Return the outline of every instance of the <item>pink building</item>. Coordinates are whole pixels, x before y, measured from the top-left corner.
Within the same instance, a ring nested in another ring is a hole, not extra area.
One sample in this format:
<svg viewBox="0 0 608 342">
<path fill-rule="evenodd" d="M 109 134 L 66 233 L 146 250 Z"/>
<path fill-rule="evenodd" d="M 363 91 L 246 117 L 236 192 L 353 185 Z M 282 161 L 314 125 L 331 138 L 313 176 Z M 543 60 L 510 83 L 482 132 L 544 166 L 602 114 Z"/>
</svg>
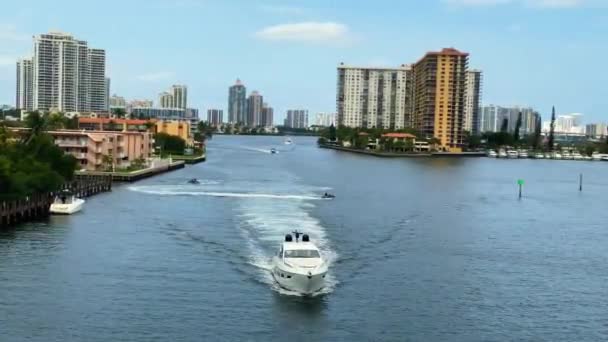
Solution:
<svg viewBox="0 0 608 342">
<path fill-rule="evenodd" d="M 60 130 L 48 132 L 54 139 L 55 144 L 67 153 L 72 155 L 80 162 L 81 169 L 92 170 L 105 170 L 110 167 L 115 168 L 124 168 L 129 166 L 132 161 L 141 158 L 149 158 L 153 150 L 153 141 L 151 133 L 147 132 L 125 132 L 91 131 Z M 103 158 L 110 155 L 111 159 Z"/>
</svg>

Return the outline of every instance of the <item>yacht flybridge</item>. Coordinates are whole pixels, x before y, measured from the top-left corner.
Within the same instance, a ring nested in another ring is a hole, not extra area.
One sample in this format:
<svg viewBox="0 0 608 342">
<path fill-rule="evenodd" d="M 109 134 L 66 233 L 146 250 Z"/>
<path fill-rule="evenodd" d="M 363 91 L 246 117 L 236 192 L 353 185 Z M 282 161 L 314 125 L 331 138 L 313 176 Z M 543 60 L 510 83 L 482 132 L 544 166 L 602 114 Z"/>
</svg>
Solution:
<svg viewBox="0 0 608 342">
<path fill-rule="evenodd" d="M 277 254 L 273 258 L 273 264 L 272 275 L 279 285 L 285 289 L 307 295 L 317 292 L 323 288 L 325 284 L 325 278 L 329 267 L 322 257 L 318 248 L 310 240 L 309 235 L 295 231 L 291 234 L 287 234 Z"/>
</svg>

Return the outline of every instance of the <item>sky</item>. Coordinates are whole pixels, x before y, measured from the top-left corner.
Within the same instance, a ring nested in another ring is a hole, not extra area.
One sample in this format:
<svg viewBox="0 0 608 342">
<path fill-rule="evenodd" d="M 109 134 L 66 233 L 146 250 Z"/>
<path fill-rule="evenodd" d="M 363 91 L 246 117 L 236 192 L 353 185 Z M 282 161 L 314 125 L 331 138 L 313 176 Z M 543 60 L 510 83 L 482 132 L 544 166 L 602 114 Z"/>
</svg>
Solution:
<svg viewBox="0 0 608 342">
<path fill-rule="evenodd" d="M 608 121 L 608 70 L 605 59 L 608 54 L 608 0 L 281 0 L 157 0 L 53 1 L 32 0 L 28 1 L 1 1 L 0 12 L 4 14 L 0 24 L 0 104 L 15 104 L 15 63 L 17 58 L 32 55 L 32 35 L 53 31 L 67 32 L 97 48 L 105 48 L 107 56 L 107 74 L 111 79 L 111 92 L 130 99 L 157 99 L 157 94 L 175 84 L 188 84 L 190 106 L 198 107 L 204 119 L 208 108 L 223 108 L 226 116 L 228 88 L 239 77 L 249 91 L 258 90 L 275 110 L 275 122 L 280 123 L 287 109 L 304 108 L 312 115 L 317 112 L 335 112 L 336 68 L 339 63 L 367 66 L 395 66 L 416 61 L 427 52 L 451 46 L 470 54 L 469 66 L 484 71 L 482 102 L 486 104 L 533 106 L 547 120 L 554 104 L 558 113 L 583 113 L 586 122 Z"/>
</svg>

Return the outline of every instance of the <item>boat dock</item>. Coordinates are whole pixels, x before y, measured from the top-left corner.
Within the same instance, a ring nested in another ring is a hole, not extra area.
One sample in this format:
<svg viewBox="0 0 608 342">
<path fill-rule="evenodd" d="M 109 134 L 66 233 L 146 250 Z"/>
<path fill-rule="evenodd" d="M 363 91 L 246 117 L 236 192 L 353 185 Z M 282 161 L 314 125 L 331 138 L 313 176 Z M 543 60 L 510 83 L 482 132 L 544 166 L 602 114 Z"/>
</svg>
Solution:
<svg viewBox="0 0 608 342">
<path fill-rule="evenodd" d="M 174 170 L 184 168 L 186 163 L 183 160 L 175 161 L 162 160 L 155 163 L 150 167 L 145 169 L 129 172 L 117 172 L 95 171 L 77 171 L 76 174 L 84 176 L 100 176 L 111 177 L 112 180 L 116 182 L 132 182 L 149 177 Z"/>
</svg>

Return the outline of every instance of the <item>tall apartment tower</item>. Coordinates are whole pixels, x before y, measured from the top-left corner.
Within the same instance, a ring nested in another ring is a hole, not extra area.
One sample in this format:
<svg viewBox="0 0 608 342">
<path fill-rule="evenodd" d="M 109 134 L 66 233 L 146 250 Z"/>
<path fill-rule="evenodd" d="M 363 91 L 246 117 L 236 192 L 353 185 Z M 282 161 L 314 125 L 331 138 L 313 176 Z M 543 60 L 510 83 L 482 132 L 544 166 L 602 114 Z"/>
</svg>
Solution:
<svg viewBox="0 0 608 342">
<path fill-rule="evenodd" d="M 291 128 L 308 128 L 308 110 L 300 109 L 295 110 L 288 110 L 286 117 L 284 121 L 284 126 Z"/>
<path fill-rule="evenodd" d="M 468 70 L 466 73 L 465 107 L 464 110 L 464 120 L 463 129 L 474 135 L 478 135 L 480 131 L 480 114 L 482 82 L 482 70 Z"/>
<path fill-rule="evenodd" d="M 16 80 L 16 103 L 15 108 L 22 110 L 29 111 L 33 110 L 33 76 L 32 59 L 21 59 L 17 61 Z"/>
<path fill-rule="evenodd" d="M 463 137 L 466 78 L 468 63 L 468 54 L 452 48 L 446 48 L 439 52 L 429 52 L 414 65 L 414 104 L 413 127 L 429 138 L 433 137 L 439 139 L 440 145 L 445 150 L 456 152 L 462 151 Z"/>
<path fill-rule="evenodd" d="M 229 88 L 228 109 L 228 122 L 232 124 L 237 123 L 245 123 L 246 119 L 246 107 L 247 105 L 246 88 L 238 78 L 235 84 Z"/>
<path fill-rule="evenodd" d="M 261 121 L 261 125 L 265 127 L 270 127 L 274 125 L 273 110 L 272 106 L 271 108 L 267 103 L 264 103 L 262 109 Z"/>
<path fill-rule="evenodd" d="M 256 127 L 261 125 L 262 112 L 263 106 L 263 96 L 257 91 L 253 91 L 250 95 L 247 100 L 247 112 L 246 125 L 249 127 Z"/>
<path fill-rule="evenodd" d="M 337 109 L 337 122 L 338 126 L 373 128 L 398 129 L 411 126 L 412 99 L 412 68 L 406 64 L 396 68 L 375 68 L 347 66 L 342 63 L 338 66 L 337 95 L 336 103 Z"/>
<path fill-rule="evenodd" d="M 167 92 L 163 92 L 159 94 L 159 104 L 160 108 L 175 108 L 174 99 L 173 95 L 171 93 Z"/>
<path fill-rule="evenodd" d="M 32 61 L 32 109 L 45 111 L 54 110 L 69 112 L 107 111 L 105 96 L 105 51 L 100 49 L 89 49 L 86 41 L 76 40 L 71 34 L 52 32 L 45 34 L 41 34 L 34 37 L 34 55 Z"/>
<path fill-rule="evenodd" d="M 171 88 L 170 93 L 172 94 L 173 98 L 173 104 L 174 108 L 186 109 L 187 107 L 187 86 L 183 85 L 173 85 Z"/>
<path fill-rule="evenodd" d="M 106 80 L 105 75 L 105 62 L 106 58 L 105 54 L 105 50 L 97 49 L 89 49 L 89 57 L 90 79 L 89 97 L 90 111 L 95 112 L 106 112 L 108 108 L 107 107 Z"/>
<path fill-rule="evenodd" d="M 217 109 L 208 109 L 207 114 L 207 122 L 211 125 L 215 127 L 216 127 L 220 126 L 223 122 L 223 110 Z"/>
</svg>

